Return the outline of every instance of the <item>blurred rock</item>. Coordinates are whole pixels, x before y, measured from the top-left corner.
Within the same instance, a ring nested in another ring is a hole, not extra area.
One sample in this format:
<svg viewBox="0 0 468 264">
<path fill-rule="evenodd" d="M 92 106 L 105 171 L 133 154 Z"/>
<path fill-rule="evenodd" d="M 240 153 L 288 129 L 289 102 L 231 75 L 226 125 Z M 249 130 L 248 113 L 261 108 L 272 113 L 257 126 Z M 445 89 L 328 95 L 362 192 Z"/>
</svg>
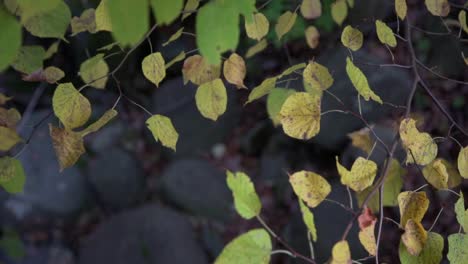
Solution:
<svg viewBox="0 0 468 264">
<path fill-rule="evenodd" d="M 162 176 L 162 192 L 167 199 L 176 205 L 194 214 L 202 216 L 209 217 L 221 220 L 228 220 L 230 215 L 232 204 L 232 195 L 225 181 L 226 177 L 224 172 L 216 168 L 207 161 L 201 160 L 180 160 L 172 163 L 165 171 Z"/>
<path fill-rule="evenodd" d="M 242 152 L 248 155 L 258 155 L 265 147 L 272 133 L 274 128 L 273 129 L 272 122 L 268 119 L 257 123 L 254 127 L 241 136 L 240 141 L 240 145 Z"/>
<path fill-rule="evenodd" d="M 104 263 L 121 264 L 180 264 L 190 263 L 195 264 L 208 263 L 205 254 L 196 239 L 189 221 L 182 215 L 172 210 L 156 205 L 149 205 L 143 207 L 116 215 L 100 225 L 94 232 L 82 242 L 79 252 L 79 263 L 84 264 L 100 264 Z"/>
<path fill-rule="evenodd" d="M 5 261 L 5 264 L 75 264 L 76 262 L 73 252 L 69 249 L 61 245 L 52 245 L 50 246 L 44 246 L 36 247 L 30 246 L 26 247 L 26 253 L 24 257 L 19 261 Z"/>
<path fill-rule="evenodd" d="M 170 80 L 166 80 L 161 87 L 154 92 L 152 112 L 156 114 L 162 114 L 170 117 L 179 135 L 179 139 L 177 145 L 177 151 L 174 155 L 183 156 L 197 156 L 203 153 L 208 153 L 213 145 L 223 142 L 224 140 L 237 125 L 239 118 L 240 107 L 236 101 L 236 92 L 234 87 L 230 85 L 226 85 L 228 97 L 228 103 L 226 112 L 215 122 L 205 118 L 200 114 L 196 106 L 195 99 L 195 94 L 197 87 L 190 83 L 184 86 L 182 78 L 178 78 Z"/>
<path fill-rule="evenodd" d="M 127 152 L 116 147 L 113 147 L 99 153 L 96 159 L 90 161 L 88 170 L 89 180 L 96 191 L 99 199 L 105 204 L 112 208 L 123 208 L 131 205 L 141 198 L 144 191 L 144 174 L 141 166 L 135 158 Z"/>
</svg>

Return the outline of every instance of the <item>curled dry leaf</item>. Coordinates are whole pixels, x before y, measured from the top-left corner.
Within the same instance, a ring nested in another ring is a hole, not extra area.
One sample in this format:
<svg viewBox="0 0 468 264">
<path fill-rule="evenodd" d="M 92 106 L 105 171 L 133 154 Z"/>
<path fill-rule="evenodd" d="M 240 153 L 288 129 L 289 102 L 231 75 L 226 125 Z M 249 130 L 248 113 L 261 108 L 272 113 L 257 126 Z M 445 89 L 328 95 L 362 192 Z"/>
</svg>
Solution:
<svg viewBox="0 0 468 264">
<path fill-rule="evenodd" d="M 55 127 L 49 124 L 49 128 L 50 134 L 55 152 L 59 162 L 60 167 L 60 171 L 62 171 L 66 168 L 73 166 L 77 162 L 80 157 L 85 151 L 83 139 L 81 135 L 66 128 L 61 128 Z"/>
<path fill-rule="evenodd" d="M 319 205 L 328 195 L 331 191 L 331 186 L 323 177 L 316 173 L 308 171 L 300 171 L 290 175 L 289 180 L 292 187 L 296 195 L 301 199 L 306 202 L 309 207 L 315 207 Z"/>
<path fill-rule="evenodd" d="M 421 165 L 426 165 L 433 161 L 436 157 L 438 148 L 436 144 L 428 133 L 422 133 L 417 129 L 415 120 L 410 118 L 406 118 L 401 122 L 399 131 L 400 135 L 403 145 L 407 152 L 407 156 L 406 163 L 415 163 Z"/>
<path fill-rule="evenodd" d="M 180 38 L 183 32 L 184 28 L 185 27 L 182 27 L 172 35 L 169 38 L 166 42 L 161 45 L 164 47 Z"/>
<path fill-rule="evenodd" d="M 427 233 L 423 226 L 422 226 L 420 222 L 417 222 L 410 218 L 405 225 L 405 231 L 401 238 L 402 242 L 406 247 L 407 250 L 411 255 L 416 256 L 420 254 L 424 247 L 426 243 L 427 239 Z"/>
<path fill-rule="evenodd" d="M 305 92 L 298 92 L 288 97 L 281 108 L 280 113 L 282 126 L 285 133 L 289 136 L 297 139 L 308 140 L 320 132 L 320 121 L 321 97 L 317 95 L 313 95 Z"/>
<path fill-rule="evenodd" d="M 404 227 L 410 218 L 416 222 L 421 222 L 429 206 L 429 201 L 426 196 L 426 192 L 417 192 L 407 191 L 399 194 L 398 197 L 398 201 L 400 212 L 400 225 Z"/>
<path fill-rule="evenodd" d="M 220 72 L 221 70 L 219 65 L 213 65 L 208 63 L 202 56 L 198 55 L 194 55 L 187 58 L 184 62 L 182 71 L 185 85 L 189 81 L 197 85 L 200 85 L 204 83 L 212 81 L 220 77 Z"/>
<path fill-rule="evenodd" d="M 242 88 L 246 89 L 247 87 L 244 85 L 243 80 L 245 79 L 246 73 L 246 68 L 245 63 L 242 57 L 235 53 L 234 53 L 230 55 L 230 56 L 224 63 L 223 71 L 224 75 L 224 76 L 229 83 L 236 85 L 237 88 Z"/>
</svg>

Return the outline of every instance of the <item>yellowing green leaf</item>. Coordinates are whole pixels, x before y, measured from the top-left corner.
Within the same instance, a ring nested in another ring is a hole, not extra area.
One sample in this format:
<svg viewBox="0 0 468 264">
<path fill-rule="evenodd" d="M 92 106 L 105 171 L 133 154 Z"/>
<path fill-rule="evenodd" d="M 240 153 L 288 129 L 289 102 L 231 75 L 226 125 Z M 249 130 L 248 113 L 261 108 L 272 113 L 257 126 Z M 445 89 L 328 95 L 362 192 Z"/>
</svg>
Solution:
<svg viewBox="0 0 468 264">
<path fill-rule="evenodd" d="M 268 264 L 270 260 L 270 256 L 272 248 L 271 238 L 267 232 L 263 229 L 254 229 L 237 237 L 228 244 L 214 262 L 216 264 L 236 264 L 240 263 L 247 264 Z"/>
<path fill-rule="evenodd" d="M 36 12 L 31 15 L 27 15 L 27 16 L 23 13 L 21 17 L 21 21 L 24 26 L 32 35 L 43 38 L 63 38 L 71 19 L 71 12 L 66 3 L 60 0 L 54 8 L 44 12 Z"/>
<path fill-rule="evenodd" d="M 151 5 L 153 12 L 154 15 L 158 24 L 167 25 L 168 25 L 176 19 L 180 14 L 182 10 L 184 4 L 184 0 L 150 0 Z"/>
<path fill-rule="evenodd" d="M 305 92 L 298 92 L 288 97 L 280 110 L 281 122 L 284 132 L 289 136 L 298 139 L 308 140 L 316 135 L 320 130 L 320 121 L 321 97 L 317 95 L 313 95 Z"/>
<path fill-rule="evenodd" d="M 184 51 L 181 51 L 179 54 L 170 61 L 167 64 L 166 62 L 165 68 L 167 69 L 173 65 L 174 64 L 185 59 L 186 55 Z"/>
<path fill-rule="evenodd" d="M 12 67 L 16 70 L 23 73 L 30 74 L 38 70 L 42 69 L 43 65 L 43 61 L 45 56 L 45 51 L 43 47 L 39 46 L 23 46 L 17 54 L 16 59 L 12 62 Z"/>
<path fill-rule="evenodd" d="M 467 23 L 466 12 L 465 10 L 461 10 L 459 13 L 458 18 L 460 25 L 461 28 L 467 33 L 468 33 L 468 27 Z"/>
<path fill-rule="evenodd" d="M 104 89 L 106 85 L 108 79 L 107 75 L 109 74 L 109 67 L 104 59 L 104 54 L 100 53 L 91 58 L 90 58 L 83 62 L 80 66 L 80 70 L 79 74 L 84 82 L 98 89 Z"/>
<path fill-rule="evenodd" d="M 3 105 L 7 102 L 12 99 L 12 97 L 8 97 L 1 93 L 0 94 L 0 105 Z"/>
<path fill-rule="evenodd" d="M 317 233 L 315 225 L 314 216 L 310 209 L 305 205 L 301 199 L 298 199 L 300 206 L 300 208 L 302 215 L 303 220 L 306 226 L 312 237 L 312 239 L 315 243 L 317 240 Z"/>
<path fill-rule="evenodd" d="M 53 43 L 52 43 L 46 51 L 45 55 L 44 56 L 44 60 L 50 59 L 58 50 L 60 42 L 61 41 L 57 41 Z"/>
<path fill-rule="evenodd" d="M 347 57 L 346 62 L 346 70 L 347 74 L 351 81 L 353 85 L 361 96 L 367 101 L 371 99 L 381 104 L 383 104 L 382 99 L 376 94 L 372 91 L 370 87 L 367 79 L 363 72 L 357 67 L 354 64 L 349 57 Z"/>
<path fill-rule="evenodd" d="M 336 0 L 331 6 L 331 14 L 333 19 L 337 24 L 341 26 L 348 14 L 348 8 L 345 0 Z"/>
<path fill-rule="evenodd" d="M 271 77 L 266 79 L 260 84 L 261 85 L 255 87 L 250 93 L 247 101 L 246 104 L 251 102 L 264 96 L 265 95 L 269 94 L 271 90 L 275 87 L 276 83 L 277 77 Z"/>
<path fill-rule="evenodd" d="M 220 77 L 221 68 L 219 64 L 214 65 L 207 63 L 209 62 L 199 55 L 194 55 L 187 58 L 184 62 L 182 71 L 185 85 L 189 80 L 196 85 L 200 85 L 204 83 L 212 81 Z"/>
<path fill-rule="evenodd" d="M 163 47 L 167 46 L 169 44 L 174 41 L 175 41 L 180 38 L 183 32 L 184 28 L 185 27 L 181 27 L 179 30 L 172 35 L 170 37 L 166 42 L 162 44 Z"/>
<path fill-rule="evenodd" d="M 404 20 L 406 16 L 407 12 L 407 5 L 406 0 L 395 0 L 395 10 L 398 16 L 401 20 Z"/>
<path fill-rule="evenodd" d="M 268 46 L 268 43 L 266 39 L 263 39 L 256 44 L 248 49 L 246 54 L 245 57 L 248 58 L 249 58 L 262 51 Z"/>
<path fill-rule="evenodd" d="M 385 44 L 391 47 L 396 47 L 397 44 L 396 39 L 391 28 L 389 27 L 383 22 L 379 20 L 376 20 L 375 22 L 377 34 L 379 39 L 381 43 Z"/>
<path fill-rule="evenodd" d="M 354 0 L 346 0 L 347 3 L 350 8 L 353 8 L 354 6 Z"/>
<path fill-rule="evenodd" d="M 96 33 L 96 29 L 95 10 L 91 8 L 90 9 L 86 9 L 81 15 L 80 17 L 73 17 L 71 21 L 72 36 L 77 34 L 83 32 L 87 31 L 91 33 Z"/>
<path fill-rule="evenodd" d="M 351 263 L 351 254 L 348 242 L 345 240 L 341 240 L 334 245 L 332 249 L 332 259 L 330 263 L 331 264 L 347 264 Z"/>
<path fill-rule="evenodd" d="M 437 233 L 429 232 L 427 236 L 427 240 L 424 247 L 418 256 L 414 256 L 409 253 L 403 243 L 404 242 L 400 242 L 399 249 L 399 255 L 401 263 L 408 264 L 437 264 L 441 263 L 442 259 L 442 253 L 444 246 L 444 240 L 442 236 Z"/>
<path fill-rule="evenodd" d="M 278 79 L 291 74 L 296 71 L 297 71 L 306 67 L 306 63 L 298 63 L 300 64 L 296 64 L 289 67 L 285 70 L 279 75 L 277 77 Z"/>
<path fill-rule="evenodd" d="M 22 165 L 19 160 L 8 156 L 0 157 L 0 184 L 7 192 L 12 193 L 19 193 L 23 191 L 26 178 L 24 170 Z"/>
<path fill-rule="evenodd" d="M 400 211 L 401 220 L 400 221 L 401 226 L 406 226 L 407 222 L 411 219 L 415 222 L 421 222 L 427 210 L 429 205 L 429 201 L 426 196 L 426 192 L 417 192 L 408 191 L 398 194 L 398 200 Z"/>
<path fill-rule="evenodd" d="M 410 118 L 406 118 L 401 122 L 399 132 L 400 130 L 400 135 L 403 145 L 407 152 L 407 156 L 406 163 L 415 163 L 421 165 L 426 165 L 433 161 L 436 157 L 438 148 L 436 144 L 428 133 L 420 133 L 416 127 L 416 121 Z"/>
<path fill-rule="evenodd" d="M 79 133 L 70 130 L 66 128 L 61 128 L 55 127 L 49 124 L 50 135 L 52 139 L 53 146 L 57 156 L 59 163 L 60 167 L 60 171 L 62 171 L 66 168 L 73 166 L 78 160 L 83 153 L 85 153 L 83 139 Z"/>
<path fill-rule="evenodd" d="M 184 13 L 182 16 L 182 20 L 189 16 L 196 11 L 199 5 L 200 0 L 187 0 L 187 1 L 184 7 Z"/>
<path fill-rule="evenodd" d="M 305 35 L 306 41 L 309 47 L 313 49 L 317 48 L 319 44 L 320 34 L 316 27 L 312 26 L 309 26 L 305 31 Z"/>
<path fill-rule="evenodd" d="M 305 171 L 303 170 L 290 175 L 289 180 L 292 187 L 295 193 L 301 200 L 305 201 L 308 206 L 313 208 L 319 205 L 328 195 L 331 191 L 331 186 L 323 177 L 316 173 L 309 171 Z"/>
<path fill-rule="evenodd" d="M 158 87 L 159 87 L 159 83 L 165 78 L 166 74 L 165 61 L 160 52 L 156 52 L 158 53 L 153 53 L 145 57 L 142 62 L 142 69 L 144 76 Z"/>
<path fill-rule="evenodd" d="M 257 14 L 252 14 L 252 18 L 251 21 L 245 21 L 245 29 L 248 37 L 260 41 L 263 37 L 267 35 L 269 28 L 269 22 L 265 16 L 261 13 L 255 13 Z"/>
<path fill-rule="evenodd" d="M 232 53 L 228 59 L 224 62 L 224 65 L 223 70 L 224 76 L 229 83 L 236 85 L 237 88 L 248 88 L 244 85 L 243 81 L 245 77 L 246 73 L 246 68 L 245 63 L 242 57 L 235 53 Z"/>
<path fill-rule="evenodd" d="M 320 0 L 303 0 L 300 9 L 302 16 L 307 19 L 314 19 L 320 17 L 322 13 L 322 8 Z"/>
<path fill-rule="evenodd" d="M 15 129 L 15 128 L 17 124 L 20 120 L 21 118 L 21 114 L 15 108 L 7 109 L 0 107 L 0 126 L 9 127 L 7 128 Z"/>
<path fill-rule="evenodd" d="M 425 4 L 430 13 L 435 16 L 439 16 L 444 17 L 448 15 L 450 11 L 450 5 L 448 1 L 446 0 L 425 0 Z"/>
<path fill-rule="evenodd" d="M 60 69 L 56 67 L 52 66 L 50 66 L 45 69 L 44 69 L 43 73 L 45 80 L 49 83 L 55 83 L 65 77 L 65 73 Z"/>
<path fill-rule="evenodd" d="M 460 150 L 460 151 L 458 155 L 457 163 L 460 174 L 463 178 L 468 179 L 468 146 L 467 146 Z"/>
<path fill-rule="evenodd" d="M 198 87 L 195 96 L 196 104 L 198 109 L 203 116 L 214 121 L 226 111 L 227 103 L 227 94 L 226 89 L 221 79 L 218 78 L 210 82 L 205 83 Z"/>
<path fill-rule="evenodd" d="M 14 129 L 7 127 L 0 126 L 0 151 L 8 151 L 17 144 L 21 142 L 21 139 Z"/>
<path fill-rule="evenodd" d="M 449 236 L 448 237 L 448 248 L 449 246 L 447 257 L 450 263 L 453 264 L 464 264 L 468 258 L 468 235 L 466 234 L 462 234 L 458 233 L 460 234 L 453 234 Z"/>
<path fill-rule="evenodd" d="M 358 236 L 361 243 L 366 250 L 370 255 L 375 256 L 377 251 L 376 244 L 376 240 L 374 230 L 377 219 L 373 219 L 368 225 L 362 228 L 359 232 Z"/>
<path fill-rule="evenodd" d="M 132 46 L 139 42 L 142 39 L 149 28 L 149 23 L 148 0 L 137 0 L 133 1 L 123 0 L 112 0 L 104 4 L 102 12 L 105 13 L 105 9 L 107 9 L 111 24 L 113 37 L 123 46 Z M 96 14 L 98 28 L 100 28 L 100 23 L 98 19 L 98 14 Z"/>
<path fill-rule="evenodd" d="M 352 27 L 352 26 L 347 25 L 343 30 L 341 36 L 341 41 L 344 46 L 352 50 L 352 51 L 356 51 L 360 49 L 362 47 L 363 41 L 363 36 L 362 32 L 357 29 Z"/>
<path fill-rule="evenodd" d="M 176 151 L 176 146 L 179 136 L 173 125 L 171 120 L 167 117 L 162 115 L 154 115 L 147 119 L 146 124 L 153 135 L 156 141 L 161 141 L 162 146 L 168 147 Z"/>
<path fill-rule="evenodd" d="M 427 239 L 427 233 L 423 226 L 422 226 L 420 222 L 416 222 L 412 219 L 409 219 L 405 226 L 405 232 L 401 238 L 402 243 L 406 246 L 408 253 L 414 256 L 418 256 L 423 249 L 426 243 Z"/>
<path fill-rule="evenodd" d="M 349 187 L 355 191 L 358 192 L 362 191 L 368 187 L 371 186 L 375 178 L 377 171 L 377 164 L 371 160 L 366 159 L 361 157 L 358 157 L 353 164 L 350 171 L 349 171 L 339 163 L 337 156 L 336 159 L 336 164 L 338 172 L 341 177 L 341 183 Z"/>
<path fill-rule="evenodd" d="M 248 175 L 242 172 L 237 172 L 233 173 L 229 171 L 226 171 L 227 179 L 227 184 L 229 188 L 232 192 L 234 198 L 234 202 L 236 210 L 242 217 L 246 219 L 250 219 L 260 214 L 261 208 L 261 203 L 259 198 L 256 192 L 253 184 Z"/>
<path fill-rule="evenodd" d="M 351 145 L 355 147 L 360 149 L 369 154 L 372 149 L 374 142 L 371 138 L 370 135 L 370 129 L 366 127 L 348 134 L 347 135 L 351 140 Z"/>
<path fill-rule="evenodd" d="M 90 103 L 87 98 L 80 93 L 75 88 L 72 83 L 65 83 L 57 86 L 53 96 L 52 101 L 53 109 L 55 114 L 64 125 L 66 128 L 71 129 L 79 127 L 85 124 L 88 120 L 91 114 L 91 107 Z"/>
<path fill-rule="evenodd" d="M 458 173 L 455 167 L 446 160 L 441 158 L 438 158 L 423 168 L 422 172 L 427 181 L 433 186 L 438 189 L 445 189 L 452 188 L 458 186 L 461 182 L 461 177 Z"/>
<path fill-rule="evenodd" d="M 280 124 L 281 122 L 280 123 L 281 116 L 279 115 L 281 108 L 285 101 L 288 97 L 296 92 L 294 89 L 276 88 L 275 88 L 268 94 L 267 101 L 267 111 L 271 120 L 272 120 L 274 125 L 276 126 Z"/>
<path fill-rule="evenodd" d="M 455 204 L 455 211 L 457 220 L 462 227 L 465 232 L 465 234 L 468 230 L 468 209 L 465 209 L 464 201 L 464 197 L 462 192 L 460 192 L 460 196 L 456 203 Z"/>
<path fill-rule="evenodd" d="M 2 71 L 13 62 L 19 51 L 21 46 L 22 37 L 20 24 L 17 22 L 16 18 L 1 6 L 0 7 L 0 23 L 1 27 L 0 42 L 0 72 Z"/>
<path fill-rule="evenodd" d="M 110 16 L 109 12 L 108 3 L 109 0 L 101 0 L 95 12 L 95 18 L 96 30 L 99 31 L 112 31 L 112 25 Z"/>
<path fill-rule="evenodd" d="M 297 16 L 297 14 L 290 11 L 287 11 L 281 15 L 278 19 L 277 23 L 275 26 L 275 31 L 279 40 L 287 33 L 291 30 L 295 23 Z"/>
<path fill-rule="evenodd" d="M 219 64 L 221 60 L 220 54 L 229 50 L 235 50 L 238 44 L 240 31 L 239 30 L 239 19 L 238 10 L 229 6 L 224 6 L 236 1 L 211 1 L 201 7 L 198 11 L 195 25 L 197 38 L 196 39 L 198 47 L 202 56 L 206 59 L 209 64 Z"/>
<path fill-rule="evenodd" d="M 97 131 L 100 129 L 112 120 L 119 113 L 115 110 L 113 109 L 109 109 L 111 110 L 106 111 L 99 119 L 87 127 L 83 130 L 79 132 L 82 137 L 84 137 L 89 134 Z"/>
<path fill-rule="evenodd" d="M 334 81 L 334 80 L 330 73 L 326 67 L 316 62 L 310 62 L 304 70 L 303 73 L 303 78 L 305 89 L 310 92 L 315 91 L 323 91 L 331 87 Z"/>
</svg>

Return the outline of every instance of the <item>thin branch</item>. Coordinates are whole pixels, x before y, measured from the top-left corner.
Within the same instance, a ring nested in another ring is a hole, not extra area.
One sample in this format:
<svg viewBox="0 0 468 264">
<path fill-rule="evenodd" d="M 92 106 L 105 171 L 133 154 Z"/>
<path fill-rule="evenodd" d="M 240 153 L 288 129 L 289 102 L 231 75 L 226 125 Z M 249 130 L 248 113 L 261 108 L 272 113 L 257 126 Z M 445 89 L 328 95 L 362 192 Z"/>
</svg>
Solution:
<svg viewBox="0 0 468 264">
<path fill-rule="evenodd" d="M 431 226 L 428 230 L 427 232 L 431 232 L 432 228 L 433 229 L 439 218 L 444 209 L 443 207 L 442 207 L 439 212 L 437 216 L 436 217 L 436 218 Z"/>
<path fill-rule="evenodd" d="M 460 84 L 464 85 L 468 85 L 468 82 L 458 80 L 449 78 L 450 77 L 443 76 L 442 74 L 438 73 L 435 71 L 431 69 L 425 65 L 420 61 L 417 59 L 415 59 L 418 65 L 432 74 L 436 76 L 445 80 Z"/>
</svg>

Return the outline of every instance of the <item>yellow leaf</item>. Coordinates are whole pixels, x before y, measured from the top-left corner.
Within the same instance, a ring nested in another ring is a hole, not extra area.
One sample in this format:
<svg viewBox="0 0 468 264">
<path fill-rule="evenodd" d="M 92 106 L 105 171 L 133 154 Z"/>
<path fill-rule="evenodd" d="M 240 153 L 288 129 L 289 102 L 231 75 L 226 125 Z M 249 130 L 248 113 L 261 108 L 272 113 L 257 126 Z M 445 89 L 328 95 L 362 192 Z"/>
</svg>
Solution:
<svg viewBox="0 0 468 264">
<path fill-rule="evenodd" d="M 406 0 L 395 0 L 395 10 L 398 16 L 401 20 L 404 20 L 406 16 L 407 12 L 407 5 Z"/>
<path fill-rule="evenodd" d="M 21 142 L 21 139 L 14 129 L 7 127 L 0 126 L 0 151 L 9 151 L 12 147 Z"/>
<path fill-rule="evenodd" d="M 306 67 L 306 63 L 300 63 L 289 67 L 285 70 L 279 75 L 277 77 L 278 79 L 291 74 L 294 72 Z"/>
<path fill-rule="evenodd" d="M 460 150 L 457 161 L 458 167 L 460 174 L 463 178 L 468 179 L 468 146 L 467 146 Z"/>
<path fill-rule="evenodd" d="M 1 93 L 0 94 L 0 105 L 3 105 L 7 102 L 13 98 L 14 97 L 8 97 Z"/>
<path fill-rule="evenodd" d="M 421 222 L 427 210 L 429 205 L 429 201 L 426 196 L 426 192 L 417 192 L 408 191 L 398 194 L 398 202 L 400 210 L 401 219 L 400 222 L 401 226 L 406 226 L 408 220 L 412 219 L 416 222 Z"/>
<path fill-rule="evenodd" d="M 341 41 L 344 46 L 352 50 L 352 51 L 356 51 L 360 49 L 362 47 L 363 41 L 363 36 L 362 32 L 357 29 L 352 27 L 352 26 L 347 25 L 343 30 L 341 36 Z"/>
<path fill-rule="evenodd" d="M 407 152 L 407 156 L 406 163 L 415 163 L 421 165 L 426 165 L 433 161 L 436 157 L 438 148 L 436 144 L 428 133 L 420 133 L 416 127 L 416 121 L 410 118 L 406 118 L 401 122 L 399 131 L 400 135 L 403 145 Z"/>
<path fill-rule="evenodd" d="M 345 240 L 341 240 L 334 245 L 332 249 L 332 259 L 330 263 L 331 264 L 347 264 L 351 263 L 351 254 L 348 242 Z"/>
<path fill-rule="evenodd" d="M 376 20 L 375 22 L 377 34 L 379 39 L 381 43 L 385 44 L 391 47 L 396 47 L 397 44 L 396 39 L 391 28 L 389 27 L 383 22 L 379 20 Z"/>
<path fill-rule="evenodd" d="M 80 75 L 84 82 L 98 89 L 104 89 L 106 85 L 108 78 L 107 76 L 109 72 L 109 67 L 104 59 L 104 54 L 100 53 L 89 59 L 83 62 L 80 67 Z"/>
<path fill-rule="evenodd" d="M 366 127 L 348 134 L 346 135 L 352 140 L 351 145 L 362 150 L 369 154 L 374 144 L 374 140 L 371 139 L 370 134 L 370 129 Z"/>
<path fill-rule="evenodd" d="M 331 14 L 333 19 L 337 24 L 341 26 L 348 14 L 348 8 L 345 0 L 336 0 L 331 6 Z"/>
<path fill-rule="evenodd" d="M 251 21 L 245 21 L 245 29 L 248 37 L 259 41 L 264 37 L 267 35 L 269 28 L 269 22 L 265 16 L 261 13 L 255 13 L 257 14 L 252 14 L 253 18 Z"/>
<path fill-rule="evenodd" d="M 229 83 L 236 85 L 237 88 L 248 88 L 244 85 L 243 81 L 246 75 L 246 68 L 245 63 L 242 57 L 235 53 L 232 53 L 228 59 L 224 62 L 224 65 L 223 70 L 224 76 Z"/>
<path fill-rule="evenodd" d="M 227 105 L 227 94 L 226 89 L 221 79 L 218 78 L 210 82 L 205 83 L 198 87 L 195 97 L 197 107 L 201 114 L 205 117 L 214 121 L 225 112 Z"/>
<path fill-rule="evenodd" d="M 303 73 L 303 80 L 306 91 L 312 90 L 317 91 L 323 91 L 331 87 L 334 81 L 334 80 L 330 73 L 326 67 L 316 62 L 310 62 L 304 70 Z"/>
<path fill-rule="evenodd" d="M 318 18 L 321 16 L 322 12 L 322 8 L 320 0 L 303 0 L 301 5 L 300 8 L 301 13 L 305 19 L 313 19 Z"/>
<path fill-rule="evenodd" d="M 460 25 L 461 28 L 467 33 L 468 33 L 468 27 L 467 23 L 466 12 L 465 10 L 461 10 L 459 13 L 458 18 Z"/>
<path fill-rule="evenodd" d="M 362 191 L 368 187 L 371 186 L 375 178 L 377 171 L 377 164 L 374 162 L 361 157 L 358 157 L 353 164 L 350 171 L 349 171 L 339 163 L 337 156 L 336 158 L 336 164 L 338 172 L 341 177 L 341 183 L 349 187 L 355 191 L 358 192 Z"/>
<path fill-rule="evenodd" d="M 448 15 L 450 11 L 450 5 L 448 1 L 446 0 L 425 0 L 425 4 L 430 13 L 435 16 L 439 16 L 444 17 Z"/>
<path fill-rule="evenodd" d="M 181 51 L 179 54 L 170 61 L 167 64 L 166 62 L 165 68 L 167 69 L 174 64 L 185 59 L 186 55 L 184 51 Z"/>
<path fill-rule="evenodd" d="M 81 15 L 80 17 L 73 17 L 71 21 L 72 36 L 82 32 L 87 31 L 91 33 L 95 33 L 96 31 L 96 27 L 95 10 L 92 8 L 88 9 L 86 9 Z"/>
<path fill-rule="evenodd" d="M 269 94 L 267 98 L 267 111 L 271 120 L 272 120 L 274 125 L 277 126 L 281 123 L 280 120 L 281 116 L 279 114 L 280 111 L 282 106 L 288 97 L 296 92 L 294 89 L 274 88 Z"/>
<path fill-rule="evenodd" d="M 275 87 L 276 83 L 277 77 L 272 77 L 265 79 L 260 85 L 256 87 L 251 91 L 249 95 L 248 100 L 246 103 L 247 104 L 257 99 L 262 97 L 262 96 L 266 95 Z"/>
<path fill-rule="evenodd" d="M 279 41 L 286 33 L 287 33 L 291 30 L 295 23 L 297 16 L 297 14 L 290 11 L 287 11 L 281 15 L 278 19 L 276 26 L 275 24 L 275 30 Z"/>
<path fill-rule="evenodd" d="M 2 126 L 10 128 L 14 130 L 17 124 L 20 120 L 21 118 L 21 114 L 16 109 L 12 108 L 7 110 L 8 109 L 2 108 L 0 106 L 0 126 Z"/>
<path fill-rule="evenodd" d="M 461 182 L 461 177 L 453 165 L 448 162 L 448 161 L 441 158 L 438 158 L 423 168 L 423 174 L 427 181 L 433 186 L 438 189 L 445 189 L 452 188 L 458 186 Z"/>
<path fill-rule="evenodd" d="M 167 117 L 162 115 L 154 115 L 147 119 L 146 124 L 153 135 L 156 141 L 160 140 L 162 145 L 170 148 L 176 151 L 176 146 L 178 139 L 178 134 L 173 125 L 171 120 Z"/>
<path fill-rule="evenodd" d="M 44 68 L 43 74 L 46 81 L 51 84 L 55 83 L 65 77 L 65 73 L 60 69 L 56 67 L 52 66 L 50 66 L 45 69 Z"/>
<path fill-rule="evenodd" d="M 380 97 L 372 91 L 368 83 L 368 81 L 366 77 L 362 71 L 357 67 L 352 62 L 349 57 L 347 57 L 346 62 L 346 71 L 353 85 L 361 96 L 367 101 L 371 99 L 381 104 L 383 104 L 383 103 Z"/>
<path fill-rule="evenodd" d="M 300 208 L 302 215 L 303 220 L 309 231 L 312 237 L 312 239 L 315 243 L 317 240 L 317 233 L 315 225 L 314 216 L 310 209 L 305 205 L 301 199 L 298 199 L 300 206 Z"/>
<path fill-rule="evenodd" d="M 189 16 L 196 11 L 199 5 L 200 0 L 187 0 L 186 4 L 184 8 L 184 12 L 182 16 L 182 20 Z"/>
<path fill-rule="evenodd" d="M 180 38 L 183 32 L 184 28 L 185 27 L 181 27 L 177 32 L 170 36 L 170 38 L 164 43 L 161 45 L 164 47 L 171 43 L 172 42 Z"/>
<path fill-rule="evenodd" d="M 60 167 L 60 171 L 62 171 L 66 168 L 73 166 L 77 162 L 80 157 L 85 151 L 83 140 L 80 134 L 72 131 L 66 128 L 61 128 L 55 127 L 49 124 L 49 129 L 52 140 L 53 146 L 57 156 L 59 163 Z"/>
<path fill-rule="evenodd" d="M 88 120 L 91 114 L 91 105 L 87 98 L 78 92 L 72 83 L 65 83 L 57 86 L 52 99 L 53 109 L 55 114 L 64 125 L 66 128 L 71 129 L 79 127 L 85 124 Z"/>
<path fill-rule="evenodd" d="M 111 109 L 107 111 L 98 119 L 98 120 L 87 127 L 83 130 L 79 132 L 82 137 L 84 137 L 89 134 L 92 133 L 96 132 L 112 120 L 118 113 L 116 110 L 112 109 Z"/>
<path fill-rule="evenodd" d="M 319 44 L 320 34 L 316 27 L 312 26 L 309 26 L 305 31 L 305 35 L 306 41 L 308 45 L 311 49 L 313 49 L 317 48 Z"/>
<path fill-rule="evenodd" d="M 101 0 L 101 1 L 96 9 L 95 14 L 96 31 L 112 31 L 112 25 L 109 14 L 108 7 L 108 1 L 110 0 Z"/>
<path fill-rule="evenodd" d="M 165 62 L 160 52 L 156 52 L 158 53 L 153 53 L 145 57 L 142 62 L 142 69 L 144 76 L 158 87 L 159 87 L 159 83 L 164 79 L 166 75 Z"/>
<path fill-rule="evenodd" d="M 310 93 L 302 92 L 298 92 L 288 97 L 280 110 L 281 122 L 284 132 L 289 136 L 298 139 L 308 140 L 320 132 L 320 121 L 321 97 L 317 95 L 311 95 Z"/>
<path fill-rule="evenodd" d="M 303 170 L 290 175 L 289 180 L 292 187 L 296 195 L 302 200 L 306 202 L 308 206 L 313 208 L 319 205 L 328 195 L 331 191 L 331 187 L 329 183 L 320 175 L 310 171 L 305 171 Z"/>
<path fill-rule="evenodd" d="M 415 256 L 419 255 L 423 249 L 426 243 L 428 235 L 426 231 L 420 222 L 416 222 L 412 219 L 409 219 L 405 226 L 405 232 L 402 236 L 401 239 L 403 243 L 406 247 L 409 254 Z"/>
<path fill-rule="evenodd" d="M 220 65 L 212 65 L 207 62 L 202 56 L 198 55 L 194 55 L 187 58 L 184 62 L 182 71 L 185 85 L 189 81 L 197 85 L 200 85 L 204 83 L 212 81 L 220 77 Z"/>
<path fill-rule="evenodd" d="M 263 39 L 256 44 L 248 49 L 246 54 L 245 57 L 248 58 L 249 58 L 262 51 L 268 46 L 268 43 L 266 39 Z"/>
<path fill-rule="evenodd" d="M 371 221 L 371 223 L 367 226 L 362 228 L 359 233 L 358 236 L 361 243 L 366 250 L 370 255 L 375 256 L 377 251 L 376 246 L 376 240 L 374 231 L 376 222 L 377 222 L 377 218 Z"/>
</svg>

